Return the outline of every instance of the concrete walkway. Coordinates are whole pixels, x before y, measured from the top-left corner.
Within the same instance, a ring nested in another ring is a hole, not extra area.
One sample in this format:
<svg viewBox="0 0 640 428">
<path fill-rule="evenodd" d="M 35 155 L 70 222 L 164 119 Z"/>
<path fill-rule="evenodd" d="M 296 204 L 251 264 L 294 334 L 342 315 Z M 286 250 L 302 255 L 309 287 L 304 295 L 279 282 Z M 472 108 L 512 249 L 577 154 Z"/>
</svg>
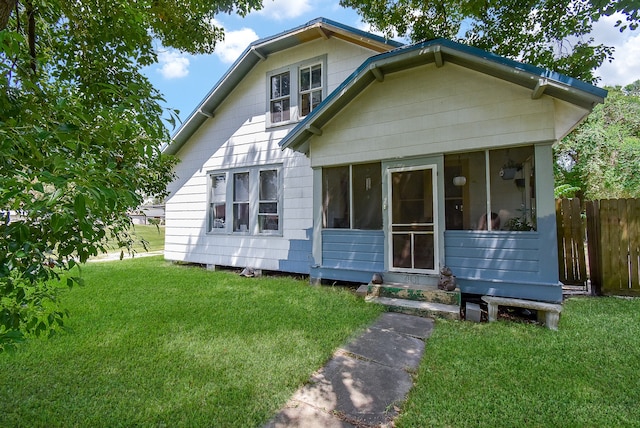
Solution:
<svg viewBox="0 0 640 428">
<path fill-rule="evenodd" d="M 265 428 L 286 427 L 366 427 L 391 426 L 391 422 L 398 412 L 398 406 L 402 403 L 413 384 L 411 376 L 417 369 L 424 351 L 425 341 L 430 335 L 434 324 L 432 319 L 390 312 L 383 315 L 359 337 L 338 350 L 327 364 L 311 377 L 310 381 L 293 395 L 284 408 Z"/>
</svg>

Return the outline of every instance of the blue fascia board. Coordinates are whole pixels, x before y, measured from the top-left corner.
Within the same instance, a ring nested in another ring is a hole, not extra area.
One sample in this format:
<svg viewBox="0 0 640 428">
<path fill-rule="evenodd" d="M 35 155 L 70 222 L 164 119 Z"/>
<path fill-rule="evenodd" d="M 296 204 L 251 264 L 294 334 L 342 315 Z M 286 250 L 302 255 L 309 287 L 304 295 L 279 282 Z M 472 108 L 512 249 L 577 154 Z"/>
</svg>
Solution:
<svg viewBox="0 0 640 428">
<path fill-rule="evenodd" d="M 352 86 L 366 75 L 373 64 L 398 62 L 404 58 L 418 54 L 428 49 L 432 49 L 439 46 L 458 54 L 468 56 L 478 63 L 483 62 L 525 73 L 529 76 L 535 76 L 541 79 L 552 80 L 564 86 L 577 90 L 602 102 L 608 91 L 577 79 L 546 69 L 512 60 L 484 50 L 442 38 L 438 38 L 400 47 L 393 50 L 370 57 L 366 60 L 330 94 L 308 115 L 291 130 L 279 143 L 281 149 L 291 148 L 295 149 L 303 144 L 305 131 L 309 126 L 314 125 L 316 120 L 324 114 L 326 109 L 338 98 L 344 95 L 348 87 Z M 405 68 L 413 67 L 415 65 L 409 65 Z"/>
</svg>

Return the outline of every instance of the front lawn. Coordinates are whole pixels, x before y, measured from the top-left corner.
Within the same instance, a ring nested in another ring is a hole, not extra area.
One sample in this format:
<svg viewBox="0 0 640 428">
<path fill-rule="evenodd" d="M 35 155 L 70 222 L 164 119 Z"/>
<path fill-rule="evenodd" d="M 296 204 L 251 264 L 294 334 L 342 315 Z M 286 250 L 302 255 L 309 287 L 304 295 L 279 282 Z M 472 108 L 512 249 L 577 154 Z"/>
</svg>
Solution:
<svg viewBox="0 0 640 428">
<path fill-rule="evenodd" d="M 230 272 L 209 272 L 199 268 L 172 265 L 157 257 L 85 265 L 82 273 L 88 285 L 63 292 L 62 298 L 72 317 L 66 322 L 70 330 L 49 340 L 35 340 L 22 345 L 16 352 L 0 354 L 0 426 L 56 427 L 149 426 L 257 427 L 265 423 L 308 378 L 355 332 L 369 323 L 380 313 L 380 308 L 364 303 L 349 292 L 336 288 L 310 287 L 307 282 L 284 277 L 244 278 Z"/>
<path fill-rule="evenodd" d="M 0 354 L 0 426 L 110 426 L 148 426 L 261 427 L 314 372 L 323 365 L 337 347 L 378 316 L 381 308 L 367 304 L 340 288 L 310 287 L 307 282 L 284 277 L 244 278 L 230 272 L 209 272 L 199 268 L 171 265 L 156 257 L 87 265 L 82 270 L 88 286 L 64 292 L 62 298 L 72 315 L 67 324 L 71 330 L 48 340 L 36 340 L 20 345 L 17 352 Z M 488 324 L 439 320 L 427 346 L 414 386 L 395 425 L 399 427 L 492 427 L 637 426 L 640 419 L 640 299 L 574 298 L 566 302 L 557 333 L 539 326 L 504 321 Z"/>
<path fill-rule="evenodd" d="M 415 388 L 410 393 L 397 427 L 615 427 L 640 426 L 640 299 L 600 298 L 572 298 L 565 303 L 558 331 L 551 331 L 542 327 L 506 321 L 482 324 L 440 321 L 428 341 Z"/>
</svg>

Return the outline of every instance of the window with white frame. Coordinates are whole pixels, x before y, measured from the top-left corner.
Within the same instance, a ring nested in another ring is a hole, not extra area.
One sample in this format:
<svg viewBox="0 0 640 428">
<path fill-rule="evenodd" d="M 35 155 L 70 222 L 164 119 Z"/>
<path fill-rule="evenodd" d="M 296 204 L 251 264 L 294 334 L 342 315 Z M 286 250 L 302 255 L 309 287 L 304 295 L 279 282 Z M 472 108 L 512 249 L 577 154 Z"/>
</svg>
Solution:
<svg viewBox="0 0 640 428">
<path fill-rule="evenodd" d="M 259 199 L 258 222 L 258 229 L 260 233 L 271 232 L 277 232 L 279 229 L 279 187 L 278 172 L 275 168 L 271 170 L 264 170 L 260 171 L 259 182 Z"/>
<path fill-rule="evenodd" d="M 210 204 L 209 227 L 209 231 L 219 230 L 223 230 L 226 226 L 226 173 L 220 174 L 212 174 L 210 177 Z"/>
<path fill-rule="evenodd" d="M 270 76 L 270 111 L 271 123 L 285 122 L 290 120 L 290 75 L 289 71 Z"/>
<path fill-rule="evenodd" d="M 300 80 L 299 81 L 299 90 L 300 98 L 299 102 L 300 114 L 301 117 L 308 115 L 322 100 L 322 64 L 315 64 L 305 67 L 301 67 L 299 71 Z"/>
<path fill-rule="evenodd" d="M 297 121 L 312 112 L 322 101 L 326 95 L 326 55 L 324 55 L 267 73 L 268 89 L 268 105 L 267 126 L 275 126 Z"/>
<path fill-rule="evenodd" d="M 249 232 L 249 172 L 233 173 L 233 232 Z"/>
<path fill-rule="evenodd" d="M 272 234 L 280 234 L 282 225 L 281 218 L 282 194 L 281 187 L 281 166 L 261 166 L 256 167 L 209 173 L 210 181 L 208 224 L 208 233 Z M 229 212 L 231 219 L 226 219 Z"/>
</svg>

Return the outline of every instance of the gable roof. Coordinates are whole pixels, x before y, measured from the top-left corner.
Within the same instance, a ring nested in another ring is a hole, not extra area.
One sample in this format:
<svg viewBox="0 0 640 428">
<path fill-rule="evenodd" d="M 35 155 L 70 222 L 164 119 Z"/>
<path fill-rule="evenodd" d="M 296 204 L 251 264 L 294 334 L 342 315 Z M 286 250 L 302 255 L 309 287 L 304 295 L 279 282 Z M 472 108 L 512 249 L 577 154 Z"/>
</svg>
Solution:
<svg viewBox="0 0 640 428">
<path fill-rule="evenodd" d="M 323 126 L 369 85 L 375 80 L 383 81 L 386 74 L 432 63 L 440 67 L 447 61 L 530 89 L 532 98 L 536 99 L 545 94 L 589 110 L 603 101 L 607 91 L 574 78 L 542 68 L 525 64 L 496 55 L 477 48 L 444 39 L 435 39 L 403 47 L 370 57 L 293 129 L 279 143 L 282 149 L 290 148 L 304 153 L 308 152 L 308 138 L 313 135 L 321 135 Z"/>
<path fill-rule="evenodd" d="M 167 154 L 175 154 L 207 119 L 213 117 L 217 108 L 255 65 L 272 54 L 316 39 L 334 37 L 380 52 L 385 52 L 403 45 L 404 44 L 391 40 L 324 18 L 317 18 L 305 24 L 284 32 L 252 42 L 239 57 L 198 105 L 172 137 L 171 141 L 162 151 Z"/>
</svg>

